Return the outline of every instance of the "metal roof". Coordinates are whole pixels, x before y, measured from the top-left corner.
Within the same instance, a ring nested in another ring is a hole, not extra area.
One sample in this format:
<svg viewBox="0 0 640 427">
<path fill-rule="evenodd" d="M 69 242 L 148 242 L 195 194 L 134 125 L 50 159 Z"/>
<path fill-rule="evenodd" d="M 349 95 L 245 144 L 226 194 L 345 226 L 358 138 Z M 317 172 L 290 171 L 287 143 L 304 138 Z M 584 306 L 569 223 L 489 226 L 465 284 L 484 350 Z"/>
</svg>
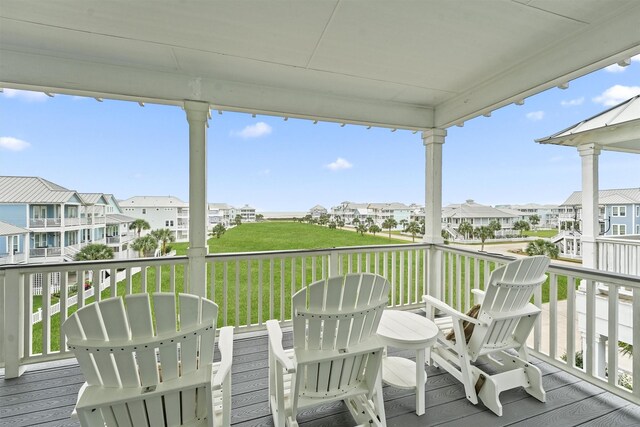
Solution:
<svg viewBox="0 0 640 427">
<path fill-rule="evenodd" d="M 79 193 L 80 196 L 84 202 L 88 205 L 92 205 L 100 203 L 104 204 L 108 204 L 108 202 L 104 196 L 106 196 L 102 193 Z"/>
<path fill-rule="evenodd" d="M 547 137 L 536 139 L 537 143 L 571 146 L 576 146 L 588 143 L 594 143 L 607 150 L 640 153 L 640 94 L 588 119 L 582 121 L 568 128 Z"/>
<path fill-rule="evenodd" d="M 471 200 L 461 204 L 455 204 L 449 205 L 443 208 L 442 215 L 443 218 L 497 218 L 518 217 L 523 215 L 519 212 L 516 214 L 499 209 L 494 208 L 490 206 L 478 204 Z"/>
<path fill-rule="evenodd" d="M 525 98 L 640 53 L 640 2 L 636 0 L 491 0 L 368 1 L 332 0 L 236 1 L 232 0 L 143 2 L 124 0 L 89 2 L 82 0 L 2 0 L 0 19 L 0 86 L 87 96 L 182 105 L 185 99 L 206 102 L 216 109 L 409 129 L 445 128 Z"/>
<path fill-rule="evenodd" d="M 625 204 L 640 203 L 640 188 L 630 188 L 626 189 L 618 189 L 600 190 L 598 196 L 599 204 L 603 205 L 618 204 Z M 569 197 L 561 206 L 565 206 L 582 205 L 582 191 L 574 191 Z"/>
<path fill-rule="evenodd" d="M 66 203 L 81 204 L 81 199 L 77 192 L 68 189 L 41 178 L 37 177 L 0 176 L 0 203 Z"/>
<path fill-rule="evenodd" d="M 176 197 L 172 196 L 135 196 L 128 199 L 119 201 L 119 205 L 124 208 L 129 207 L 189 207 L 188 203 L 184 202 Z"/>
<path fill-rule="evenodd" d="M 106 223 L 109 224 L 114 224 L 131 223 L 135 221 L 137 219 L 132 217 L 120 214 L 107 214 L 106 217 Z"/>
<path fill-rule="evenodd" d="M 29 230 L 1 221 L 0 222 L 0 236 L 4 236 L 24 234 L 29 233 Z"/>
</svg>

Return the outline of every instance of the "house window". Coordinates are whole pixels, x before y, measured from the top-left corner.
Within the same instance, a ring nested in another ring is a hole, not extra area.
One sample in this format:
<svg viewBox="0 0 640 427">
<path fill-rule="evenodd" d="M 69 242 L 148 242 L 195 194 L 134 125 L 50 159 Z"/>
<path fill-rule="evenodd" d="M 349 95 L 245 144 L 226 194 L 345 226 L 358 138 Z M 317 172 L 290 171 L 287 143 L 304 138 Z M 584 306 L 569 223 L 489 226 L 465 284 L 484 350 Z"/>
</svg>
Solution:
<svg viewBox="0 0 640 427">
<path fill-rule="evenodd" d="M 638 206 L 636 206 L 636 217 L 640 217 L 640 205 Z"/>
<path fill-rule="evenodd" d="M 166 220 L 165 222 L 165 226 L 169 227 L 170 226 L 174 226 L 174 221 L 172 220 Z"/>
<path fill-rule="evenodd" d="M 626 225 L 624 224 L 614 224 L 612 228 L 613 232 L 613 235 L 625 235 L 626 233 Z"/>
<path fill-rule="evenodd" d="M 613 206 L 612 209 L 612 216 L 617 217 L 625 217 L 626 215 L 626 207 L 624 206 Z"/>
<path fill-rule="evenodd" d="M 143 208 L 142 210 L 142 214 L 146 214 L 146 209 Z"/>
</svg>

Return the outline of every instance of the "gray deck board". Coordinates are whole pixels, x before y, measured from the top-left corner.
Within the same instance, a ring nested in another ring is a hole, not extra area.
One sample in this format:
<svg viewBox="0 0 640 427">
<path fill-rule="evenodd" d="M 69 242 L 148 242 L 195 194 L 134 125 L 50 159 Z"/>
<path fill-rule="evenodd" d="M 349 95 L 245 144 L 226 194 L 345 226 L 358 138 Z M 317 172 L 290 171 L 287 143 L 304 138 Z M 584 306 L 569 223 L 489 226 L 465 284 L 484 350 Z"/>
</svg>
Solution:
<svg viewBox="0 0 640 427">
<path fill-rule="evenodd" d="M 447 373 L 437 368 L 427 367 L 428 379 L 426 390 L 426 414 L 420 417 L 415 415 L 415 396 L 409 391 L 385 386 L 383 390 L 388 427 L 457 426 L 490 427 L 497 426 L 544 426 L 549 425 L 601 427 L 610 426 L 640 426 L 640 407 L 540 361 L 533 361 L 543 371 L 543 384 L 547 394 L 547 403 L 542 403 L 529 396 L 521 388 L 505 392 L 500 396 L 504 409 L 504 417 L 497 417 L 481 404 L 475 406 L 466 400 L 462 385 Z M 83 377 L 75 361 L 70 360 L 31 366 L 21 378 L 9 380 L 0 375 L 0 426 L 25 426 L 38 425 L 55 427 L 79 425 L 69 418 Z M 234 361 L 232 371 L 232 424 L 238 427 L 273 426 L 268 406 L 267 387 L 267 336 L 243 337 L 239 334 L 234 342 Z M 336 401 L 302 411 L 297 419 L 303 427 L 335 427 L 351 425 L 352 420 L 344 404 Z M 390 349 L 388 353 L 411 358 L 413 352 Z M 284 346 L 292 345 L 290 334 L 285 334 Z"/>
</svg>

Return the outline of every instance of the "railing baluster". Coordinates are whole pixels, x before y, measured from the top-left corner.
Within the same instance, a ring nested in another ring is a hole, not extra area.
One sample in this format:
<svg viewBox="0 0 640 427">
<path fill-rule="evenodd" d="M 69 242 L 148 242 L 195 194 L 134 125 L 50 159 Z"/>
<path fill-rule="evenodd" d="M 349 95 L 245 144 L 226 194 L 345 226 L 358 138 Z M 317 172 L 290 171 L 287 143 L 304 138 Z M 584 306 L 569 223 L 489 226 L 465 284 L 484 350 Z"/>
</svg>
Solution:
<svg viewBox="0 0 640 427">
<path fill-rule="evenodd" d="M 259 258 L 258 263 L 258 325 L 263 325 L 263 260 Z"/>
<path fill-rule="evenodd" d="M 595 339 L 596 335 L 595 324 L 596 317 L 595 304 L 595 282 L 588 279 L 584 281 L 586 285 L 586 314 L 585 318 L 586 322 L 586 338 L 585 353 L 584 357 L 586 372 L 588 375 L 593 376 L 596 371 L 596 346 Z"/>
<path fill-rule="evenodd" d="M 452 307 L 454 307 L 453 299 L 454 294 L 453 289 L 454 291 L 454 278 L 453 274 L 454 254 L 450 253 L 447 256 L 447 273 L 448 271 L 447 278 L 445 281 L 448 292 L 448 304 Z"/>
<path fill-rule="evenodd" d="M 457 309 L 464 312 L 464 308 L 462 305 L 462 272 L 461 259 L 460 255 L 455 255 L 455 268 L 456 274 L 455 272 L 456 292 L 457 292 L 456 299 Z"/>
<path fill-rule="evenodd" d="M 640 343 L 640 288 L 634 288 L 632 298 L 632 343 Z M 636 386 L 633 389 L 633 394 L 636 399 L 640 398 L 640 379 L 640 345 L 634 345 L 632 352 L 633 363 L 632 361 L 633 370 L 632 375 L 633 382 Z"/>
<path fill-rule="evenodd" d="M 471 283 L 470 260 L 468 256 L 464 256 L 464 274 L 465 278 L 464 282 L 465 298 L 465 311 L 471 307 Z"/>
<path fill-rule="evenodd" d="M 126 285 L 125 283 L 126 289 L 126 294 L 129 295 L 133 293 L 132 276 L 132 271 L 131 267 L 127 267 L 125 270 L 126 278 Z"/>
<path fill-rule="evenodd" d="M 401 250 L 399 253 L 400 254 L 399 279 L 399 306 L 403 306 L 405 303 L 405 279 L 404 281 L 405 273 L 405 252 Z"/>
<path fill-rule="evenodd" d="M 117 269 L 113 266 L 110 270 L 110 278 L 109 276 L 110 281 L 111 293 L 111 297 L 113 297 L 117 296 Z"/>
<path fill-rule="evenodd" d="M 316 267 L 317 262 L 317 258 L 316 256 L 312 256 L 311 258 L 312 264 L 312 282 L 315 282 L 317 277 L 316 271 L 317 265 Z"/>
<path fill-rule="evenodd" d="M 274 309 L 275 303 L 274 298 L 274 260 L 272 257 L 270 260 L 270 270 L 269 274 L 270 280 L 270 284 L 269 307 L 269 319 L 274 319 Z M 315 278 L 315 261 L 313 264 L 314 276 Z"/>
<path fill-rule="evenodd" d="M 143 265 L 142 264 L 140 273 L 141 273 L 140 279 L 141 283 L 141 291 L 142 293 L 146 293 L 148 292 L 147 287 L 147 266 Z"/>
<path fill-rule="evenodd" d="M 413 260 L 411 252 L 407 251 L 407 294 L 408 294 L 407 299 L 408 304 L 414 303 L 414 294 L 412 286 L 413 270 Z"/>
<path fill-rule="evenodd" d="M 536 351 L 540 351 L 541 344 L 542 324 L 542 312 L 537 318 L 535 323 L 533 332 L 534 336 L 534 348 Z M 541 309 L 542 306 L 542 286 L 538 286 L 534 292 L 534 305 Z"/>
<path fill-rule="evenodd" d="M 223 316 L 224 326 L 229 326 L 228 319 L 228 262 L 223 260 Z"/>
<path fill-rule="evenodd" d="M 558 276 L 552 272 L 549 276 L 549 338 L 549 356 L 555 360 L 557 357 L 557 339 L 558 319 L 557 315 L 558 307 L 557 288 Z M 568 330 L 567 333 L 571 333 L 573 332 Z"/>
<path fill-rule="evenodd" d="M 240 294 L 239 290 L 240 284 L 240 261 L 236 259 L 235 266 L 235 283 L 234 287 L 235 303 L 235 321 L 234 325 L 237 327 L 240 326 L 240 312 L 239 314 L 240 308 L 239 300 Z"/>
<path fill-rule="evenodd" d="M 396 298 L 396 289 L 397 285 L 396 280 L 396 252 L 394 251 L 392 252 L 391 253 L 391 299 L 392 303 L 391 306 L 395 306 L 397 305 Z"/>
<path fill-rule="evenodd" d="M 50 331 L 51 327 L 50 320 L 51 320 L 50 313 L 51 294 L 52 278 L 52 272 L 43 273 L 42 290 L 41 299 L 42 313 L 41 330 L 42 354 L 47 356 L 50 352 L 50 337 L 51 339 Z M 29 312 L 33 310 L 32 304 Z M 33 322 L 32 317 L 30 317 L 32 323 Z"/>
<path fill-rule="evenodd" d="M 247 304 L 246 311 L 247 309 L 246 318 L 246 325 L 248 326 L 252 324 L 252 309 L 251 311 L 252 305 L 252 274 L 251 270 L 252 270 L 251 266 L 252 260 L 247 260 L 247 297 L 246 306 Z"/>
<path fill-rule="evenodd" d="M 283 257 L 280 260 L 280 320 L 283 321 L 285 320 L 285 294 L 286 290 L 285 283 L 285 262 Z"/>
<path fill-rule="evenodd" d="M 567 329 L 567 362 L 570 367 L 575 367 L 575 351 L 576 347 L 574 330 L 576 322 L 575 313 L 576 308 L 575 299 L 576 294 L 575 289 L 575 278 L 570 275 L 567 278 Z"/>
<path fill-rule="evenodd" d="M 31 314 L 33 307 L 33 290 L 34 274 L 28 274 L 29 291 L 24 294 L 23 318 L 24 332 L 24 356 L 28 357 L 32 355 L 33 329 L 33 318 Z"/>
<path fill-rule="evenodd" d="M 619 313 L 618 309 L 619 299 L 619 290 L 617 286 L 609 284 L 608 289 L 608 337 L 608 359 L 607 368 L 609 373 L 608 378 L 609 385 L 615 386 L 617 384 L 618 374 L 618 327 Z"/>
<path fill-rule="evenodd" d="M 66 352 L 66 338 L 61 326 L 68 317 L 68 276 L 69 272 L 65 271 L 61 273 L 60 294 L 59 302 L 60 306 L 59 315 L 59 348 L 61 352 Z"/>
<path fill-rule="evenodd" d="M 160 292 L 162 291 L 161 286 L 161 281 L 162 277 L 161 272 L 161 266 L 156 264 L 155 269 L 155 288 L 156 292 Z"/>
</svg>

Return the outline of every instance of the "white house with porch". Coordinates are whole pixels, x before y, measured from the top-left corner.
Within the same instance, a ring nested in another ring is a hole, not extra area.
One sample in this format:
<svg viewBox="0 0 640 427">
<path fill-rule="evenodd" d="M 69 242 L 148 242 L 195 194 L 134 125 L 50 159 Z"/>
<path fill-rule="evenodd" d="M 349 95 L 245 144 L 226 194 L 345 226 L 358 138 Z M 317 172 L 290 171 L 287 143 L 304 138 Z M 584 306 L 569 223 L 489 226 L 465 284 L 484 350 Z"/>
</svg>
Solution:
<svg viewBox="0 0 640 427">
<path fill-rule="evenodd" d="M 349 125 L 414 131 L 416 144 L 424 146 L 424 169 L 415 173 L 419 179 L 406 185 L 425 185 L 425 236 L 417 248 L 356 248 L 319 250 L 312 255 L 322 259 L 320 278 L 346 273 L 345 268 L 374 269 L 372 251 L 385 260 L 393 259 L 412 267 L 408 281 L 404 269 L 382 272 L 404 286 L 396 309 L 414 309 L 421 306 L 416 297 L 424 293 L 444 302 L 454 285 L 467 291 L 458 293 L 458 309 L 465 311 L 469 304 L 460 295 L 471 295 L 470 283 L 455 274 L 468 263 L 486 271 L 506 260 L 446 247 L 441 236 L 443 158 L 447 129 L 510 104 L 522 104 L 529 97 L 551 88 L 566 87 L 572 80 L 615 63 L 628 64 L 631 57 L 640 54 L 640 2 L 633 0 L 605 1 L 506 1 L 442 0 L 406 2 L 313 1 L 253 2 L 213 1 L 152 4 L 141 2 L 40 2 L 3 0 L 0 10 L 0 83 L 1 87 L 140 103 L 155 103 L 183 108 L 188 127 L 175 149 L 189 149 L 188 255 L 170 260 L 137 260 L 141 269 L 169 270 L 175 286 L 175 269 L 185 270 L 184 290 L 203 297 L 210 290 L 236 286 L 232 280 L 214 284 L 206 270 L 216 263 L 260 264 L 252 272 L 285 262 L 285 256 L 304 265 L 303 251 L 256 256 L 229 255 L 229 259 L 207 254 L 207 174 L 208 126 L 211 112 L 232 111 Z M 583 247 L 585 268 L 550 265 L 550 289 L 554 291 L 554 278 L 584 278 L 587 284 L 585 366 L 583 370 L 562 361 L 556 351 L 557 301 L 551 298 L 549 330 L 535 325 L 533 353 L 540 360 L 576 376 L 637 405 L 640 401 L 640 386 L 631 391 L 619 387 L 613 374 L 606 379 L 595 367 L 595 283 L 607 283 L 610 295 L 623 287 L 633 288 L 633 338 L 640 343 L 640 285 L 636 277 L 610 272 L 597 261 L 597 156 L 602 146 L 639 149 L 638 139 L 622 132 L 602 132 L 602 139 L 588 138 L 575 142 L 583 159 Z M 7 378 L 18 377 L 29 364 L 71 357 L 62 337 L 51 333 L 52 318 L 42 323 L 42 352 L 34 352 L 29 341 L 36 330 L 30 320 L 28 278 L 36 272 L 35 267 L 0 267 L 3 292 L 0 358 Z M 46 274 L 91 268 L 129 271 L 130 264 L 114 261 L 110 263 L 73 264 L 58 266 Z M 230 319 L 223 315 L 223 323 L 235 325 L 238 331 L 264 329 L 264 318 Z M 640 385 L 640 346 L 634 346 L 633 380 Z M 563 338 L 571 354 L 577 345 L 573 333 Z M 218 297 L 223 313 L 234 303 Z M 608 339 L 615 339 L 617 330 L 610 320 Z M 557 412 L 559 423 L 576 412 Z M 48 313 L 50 297 L 43 295 L 43 313 Z M 249 313 L 264 313 L 261 307 L 251 307 L 249 298 Z M 573 306 L 567 306 L 570 320 L 577 316 Z M 403 165 L 386 165 L 386 174 Z M 346 261 L 353 253 L 358 253 L 358 262 Z M 541 296 L 534 296 L 536 304 L 542 305 Z M 574 287 L 567 287 L 572 302 Z M 281 320 L 291 319 L 283 310 Z M 220 159 L 241 163 L 243 159 Z M 110 290 L 118 291 L 114 280 Z M 216 271 L 228 269 L 218 264 Z"/>
<path fill-rule="evenodd" d="M 177 242 L 184 242 L 189 240 L 189 204 L 173 196 L 135 196 L 118 202 L 122 209 L 125 215 L 146 220 L 150 226 L 150 230 L 163 229 L 170 229 L 174 235 Z"/>
</svg>

